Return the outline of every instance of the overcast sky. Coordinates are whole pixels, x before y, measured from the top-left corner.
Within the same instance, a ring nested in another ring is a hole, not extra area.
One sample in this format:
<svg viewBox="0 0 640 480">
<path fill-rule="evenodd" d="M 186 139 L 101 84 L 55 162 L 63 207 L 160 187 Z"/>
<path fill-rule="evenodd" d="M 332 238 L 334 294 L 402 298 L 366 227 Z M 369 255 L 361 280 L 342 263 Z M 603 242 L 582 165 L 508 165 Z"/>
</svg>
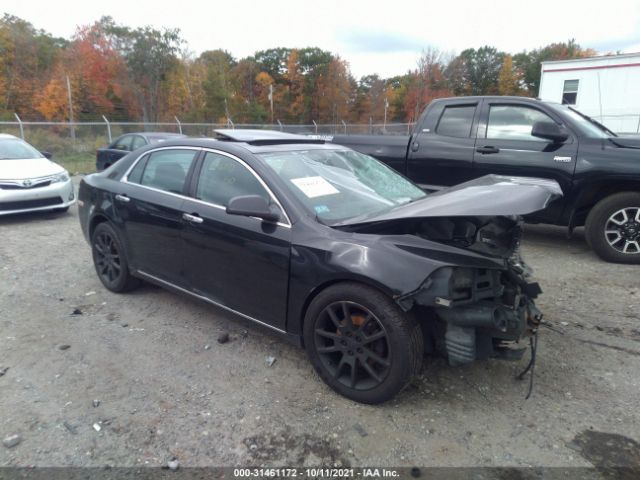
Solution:
<svg viewBox="0 0 640 480">
<path fill-rule="evenodd" d="M 567 0 L 505 1 L 450 0 L 430 1 L 399 0 L 382 2 L 353 0 L 319 0 L 312 2 L 300 0 L 243 1 L 189 0 L 173 1 L 121 0 L 94 1 L 40 0 L 23 0 L 12 2 L 4 1 L 0 10 L 18 16 L 55 35 L 69 38 L 78 26 L 92 23 L 103 15 L 110 15 L 119 23 L 134 27 L 147 25 L 180 29 L 191 50 L 198 54 L 205 50 L 221 48 L 240 58 L 270 47 L 299 47 L 316 46 L 340 55 L 349 62 L 353 74 L 357 77 L 375 72 L 385 77 L 403 73 L 414 67 L 422 49 L 430 46 L 456 53 L 466 48 L 490 45 L 511 53 L 573 38 L 580 44 L 603 53 L 614 51 L 640 52 L 640 0 L 597 2 Z"/>
</svg>

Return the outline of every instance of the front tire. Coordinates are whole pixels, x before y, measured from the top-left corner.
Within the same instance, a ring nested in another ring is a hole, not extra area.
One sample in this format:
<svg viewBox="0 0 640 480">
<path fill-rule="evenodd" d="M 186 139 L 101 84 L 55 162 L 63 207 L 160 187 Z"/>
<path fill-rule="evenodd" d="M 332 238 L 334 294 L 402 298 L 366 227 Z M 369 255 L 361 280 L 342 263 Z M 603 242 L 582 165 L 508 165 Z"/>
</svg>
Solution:
<svg viewBox="0 0 640 480">
<path fill-rule="evenodd" d="M 636 264 L 640 263 L 640 192 L 623 192 L 608 197 L 599 202 L 588 215 L 585 227 L 585 233 L 589 244 L 600 258 L 607 261 L 617 263 L 627 263 Z"/>
<path fill-rule="evenodd" d="M 92 254 L 95 268 L 99 278 L 103 284 L 108 290 L 118 293 L 129 291 L 134 289 L 140 284 L 140 280 L 132 276 L 129 271 L 129 267 L 125 252 L 120 239 L 117 233 L 109 223 L 104 222 L 97 225 L 91 237 Z"/>
<path fill-rule="evenodd" d="M 389 400 L 406 387 L 421 368 L 424 348 L 421 328 L 412 315 L 405 313 L 386 295 L 370 287 L 354 283 L 341 283 L 330 287 L 319 293 L 310 304 L 304 322 L 304 342 L 309 359 L 320 377 L 334 390 L 344 396 L 361 403 L 376 404 Z"/>
</svg>

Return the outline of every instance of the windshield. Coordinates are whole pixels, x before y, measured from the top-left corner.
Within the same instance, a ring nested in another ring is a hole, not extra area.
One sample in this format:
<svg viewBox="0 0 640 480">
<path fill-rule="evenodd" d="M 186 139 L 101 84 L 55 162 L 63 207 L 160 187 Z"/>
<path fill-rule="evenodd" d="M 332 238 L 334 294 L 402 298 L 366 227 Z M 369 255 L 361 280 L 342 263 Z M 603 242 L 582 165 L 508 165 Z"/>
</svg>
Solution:
<svg viewBox="0 0 640 480">
<path fill-rule="evenodd" d="M 589 117 L 574 109 L 563 105 L 556 105 L 556 108 L 561 109 L 563 114 L 569 117 L 573 123 L 580 131 L 583 135 L 589 138 L 608 138 L 616 135 L 603 126 L 597 125 L 597 122 Z"/>
<path fill-rule="evenodd" d="M 0 160 L 28 159 L 43 158 L 42 154 L 34 148 L 22 140 L 15 138 L 0 139 Z"/>
<path fill-rule="evenodd" d="M 371 157 L 354 151 L 324 150 L 309 150 L 266 153 L 259 154 L 266 162 L 285 182 L 311 213 L 324 223 L 330 224 L 360 215 L 381 212 L 423 197 L 425 193 L 418 187 L 385 165 Z"/>
</svg>

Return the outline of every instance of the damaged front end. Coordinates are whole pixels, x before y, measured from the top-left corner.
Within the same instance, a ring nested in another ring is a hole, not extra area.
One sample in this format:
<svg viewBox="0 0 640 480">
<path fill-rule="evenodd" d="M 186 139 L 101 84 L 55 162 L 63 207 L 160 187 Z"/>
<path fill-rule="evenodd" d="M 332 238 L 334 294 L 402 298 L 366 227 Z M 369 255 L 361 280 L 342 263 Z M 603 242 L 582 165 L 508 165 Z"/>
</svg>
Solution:
<svg viewBox="0 0 640 480">
<path fill-rule="evenodd" d="M 535 334 L 542 318 L 542 314 L 535 305 L 534 300 L 541 292 L 539 285 L 530 280 L 530 270 L 520 256 L 519 248 L 522 226 L 518 221 L 502 217 L 496 217 L 487 221 L 467 237 L 465 248 L 504 259 L 503 268 L 476 268 L 464 266 L 447 266 L 435 270 L 417 290 L 398 298 L 397 302 L 405 310 L 415 309 L 418 318 L 422 321 L 427 350 L 445 355 L 451 365 L 460 365 L 487 358 L 500 358 L 510 360 L 519 360 L 527 348 L 517 348 L 522 340 Z M 466 241 L 451 234 L 448 239 L 436 238 L 439 242 L 461 245 Z M 467 220 L 461 219 L 448 221 L 459 225 Z M 433 230 L 430 240 L 434 239 Z M 436 223 L 439 219 L 430 219 Z"/>
<path fill-rule="evenodd" d="M 521 340 L 534 338 L 542 317 L 533 300 L 542 292 L 538 284 L 530 280 L 530 271 L 521 258 L 522 216 L 545 208 L 563 195 L 557 182 L 543 179 L 488 175 L 386 211 L 342 222 L 334 227 L 348 231 L 375 235 L 412 257 L 405 271 L 413 279 L 422 265 L 430 270 L 418 288 L 398 295 L 395 299 L 403 310 L 415 312 L 422 325 L 427 353 L 444 353 L 453 366 L 491 357 L 518 360 L 527 348 L 518 348 Z M 533 359 L 535 342 L 531 342 Z"/>
</svg>

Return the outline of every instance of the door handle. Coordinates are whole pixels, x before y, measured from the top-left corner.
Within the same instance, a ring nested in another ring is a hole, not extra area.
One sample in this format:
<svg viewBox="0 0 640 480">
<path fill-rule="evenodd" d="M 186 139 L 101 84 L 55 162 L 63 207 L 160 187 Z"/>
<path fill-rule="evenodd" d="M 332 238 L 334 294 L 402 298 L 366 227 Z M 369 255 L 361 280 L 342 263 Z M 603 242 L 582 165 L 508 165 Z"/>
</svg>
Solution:
<svg viewBox="0 0 640 480">
<path fill-rule="evenodd" d="M 120 194 L 116 194 L 118 195 L 115 195 L 115 199 L 121 202 L 125 203 L 129 203 L 131 199 L 128 196 Z"/>
<path fill-rule="evenodd" d="M 185 213 L 183 213 L 182 217 L 184 218 L 183 219 L 192 223 L 200 224 L 203 223 L 203 218 L 202 218 L 196 214 L 196 215 L 189 214 Z"/>
<path fill-rule="evenodd" d="M 501 149 L 491 146 L 484 146 L 483 147 L 479 147 L 475 150 L 479 153 L 484 154 L 492 154 L 499 153 Z"/>
<path fill-rule="evenodd" d="M 415 141 L 416 142 L 413 142 L 411 146 L 411 150 L 414 152 L 417 152 L 419 150 L 420 146 L 419 142 Z"/>
</svg>

